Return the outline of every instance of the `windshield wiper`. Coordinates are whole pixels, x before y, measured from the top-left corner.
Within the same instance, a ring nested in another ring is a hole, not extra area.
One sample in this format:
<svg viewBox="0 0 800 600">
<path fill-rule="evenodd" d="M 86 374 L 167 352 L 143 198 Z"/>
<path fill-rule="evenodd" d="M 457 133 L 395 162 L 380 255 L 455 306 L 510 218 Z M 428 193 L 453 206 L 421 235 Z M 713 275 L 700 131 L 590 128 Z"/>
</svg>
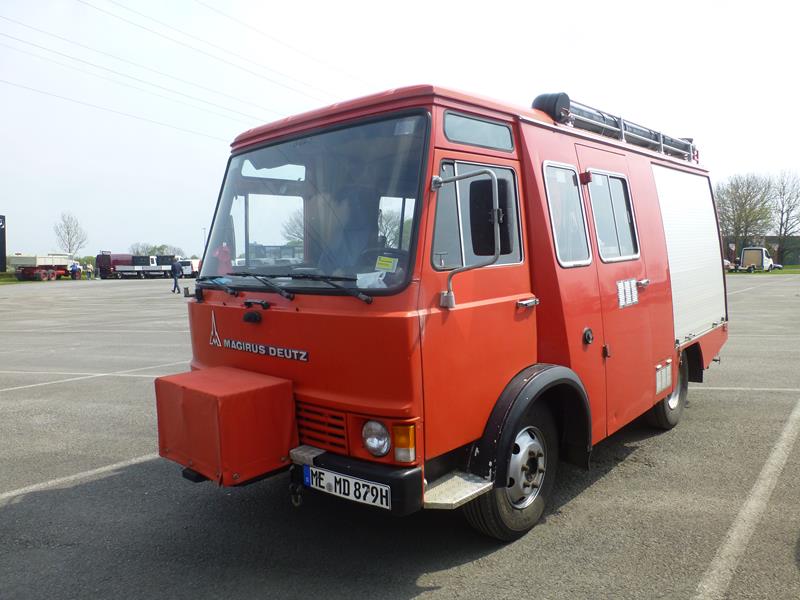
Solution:
<svg viewBox="0 0 800 600">
<path fill-rule="evenodd" d="M 280 286 L 274 283 L 266 276 L 252 272 L 242 271 L 237 272 L 233 272 L 226 274 L 233 276 L 250 277 L 255 279 L 271 290 L 277 293 L 288 300 L 292 300 L 295 296 L 294 293 L 287 291 Z"/>
<path fill-rule="evenodd" d="M 209 282 L 216 285 L 220 287 L 227 293 L 233 296 L 238 296 L 238 291 L 222 281 L 222 276 L 214 275 L 216 276 L 202 276 L 197 278 L 195 282 Z"/>
<path fill-rule="evenodd" d="M 347 294 L 356 298 L 370 305 L 373 301 L 372 297 L 357 290 L 358 289 L 349 288 L 336 282 L 343 281 L 355 282 L 358 280 L 353 277 L 335 276 L 306 273 L 287 273 L 289 274 L 271 275 L 269 277 L 287 277 L 293 279 L 301 279 L 324 282 L 334 288 L 342 290 Z"/>
</svg>

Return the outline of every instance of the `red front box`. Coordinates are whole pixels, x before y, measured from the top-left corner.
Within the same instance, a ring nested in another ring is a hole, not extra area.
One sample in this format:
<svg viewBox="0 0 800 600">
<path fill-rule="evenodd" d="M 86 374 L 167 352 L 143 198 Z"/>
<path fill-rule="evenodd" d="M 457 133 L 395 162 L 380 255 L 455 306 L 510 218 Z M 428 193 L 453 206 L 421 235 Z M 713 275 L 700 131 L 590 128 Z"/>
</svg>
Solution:
<svg viewBox="0 0 800 600">
<path fill-rule="evenodd" d="M 289 450 L 298 445 L 292 381 L 229 367 L 216 367 L 158 378 L 155 382 L 156 390 L 159 444 L 160 455 L 192 469 L 222 485 L 235 485 L 289 465 Z"/>
</svg>

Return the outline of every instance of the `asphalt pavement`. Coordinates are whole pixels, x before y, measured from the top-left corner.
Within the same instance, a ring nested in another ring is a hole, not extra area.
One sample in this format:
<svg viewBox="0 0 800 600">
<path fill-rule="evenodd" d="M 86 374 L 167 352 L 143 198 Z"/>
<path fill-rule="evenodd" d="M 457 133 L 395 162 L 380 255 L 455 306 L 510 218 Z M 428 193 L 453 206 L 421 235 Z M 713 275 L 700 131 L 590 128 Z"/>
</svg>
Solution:
<svg viewBox="0 0 800 600">
<path fill-rule="evenodd" d="M 185 299 L 169 293 L 171 281 L 69 281 L 0 286 L 0 599 L 85 598 L 538 598 L 703 598 L 800 599 L 800 443 L 796 443 L 800 413 L 800 275 L 737 275 L 728 277 L 731 338 L 703 384 L 691 385 L 689 405 L 678 427 L 663 434 L 637 421 L 595 447 L 590 471 L 561 463 L 555 496 L 543 522 L 521 540 L 502 546 L 470 530 L 459 512 L 427 511 L 402 519 L 326 496 L 307 494 L 301 509 L 290 506 L 286 475 L 240 488 L 226 489 L 185 481 L 176 465 L 157 458 L 153 377 L 186 370 L 190 355 Z"/>
</svg>

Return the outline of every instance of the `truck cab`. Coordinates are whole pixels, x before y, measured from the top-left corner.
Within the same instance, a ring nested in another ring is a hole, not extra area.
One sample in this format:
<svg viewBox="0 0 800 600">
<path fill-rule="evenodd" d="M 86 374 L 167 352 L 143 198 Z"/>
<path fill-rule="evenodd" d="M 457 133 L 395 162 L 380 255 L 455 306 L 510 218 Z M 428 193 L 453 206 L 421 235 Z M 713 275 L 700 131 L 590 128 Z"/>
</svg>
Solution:
<svg viewBox="0 0 800 600">
<path fill-rule="evenodd" d="M 718 232 L 707 173 L 694 166 L 691 143 L 678 144 L 674 154 L 651 148 L 636 148 L 560 123 L 563 110 L 520 109 L 432 86 L 416 86 L 329 107 L 245 132 L 234 141 L 194 297 L 189 302 L 193 371 L 156 380 L 160 454 L 182 465 L 187 479 L 235 485 L 291 469 L 292 500 L 311 490 L 325 492 L 401 515 L 420 510 L 464 507 L 468 520 L 481 531 L 499 539 L 514 539 L 531 528 L 543 512 L 560 457 L 587 466 L 592 446 L 645 412 L 664 429 L 675 425 L 684 406 L 689 378 L 698 381 L 728 336 Z M 706 260 L 687 268 L 671 260 L 670 244 L 685 212 L 693 210 Z"/>
</svg>

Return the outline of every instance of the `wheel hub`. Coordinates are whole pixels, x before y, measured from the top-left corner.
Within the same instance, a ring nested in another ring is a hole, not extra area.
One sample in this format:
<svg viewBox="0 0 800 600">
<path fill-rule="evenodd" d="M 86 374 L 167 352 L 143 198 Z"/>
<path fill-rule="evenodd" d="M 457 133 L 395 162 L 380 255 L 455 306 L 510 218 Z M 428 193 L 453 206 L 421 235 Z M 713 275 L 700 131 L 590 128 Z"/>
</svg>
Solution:
<svg viewBox="0 0 800 600">
<path fill-rule="evenodd" d="M 513 444 L 509 463 L 506 493 L 511 504 L 516 508 L 521 509 L 526 507 L 534 501 L 538 495 L 545 476 L 546 464 L 546 450 L 541 433 L 534 427 L 526 427 L 517 434 Z"/>
</svg>

